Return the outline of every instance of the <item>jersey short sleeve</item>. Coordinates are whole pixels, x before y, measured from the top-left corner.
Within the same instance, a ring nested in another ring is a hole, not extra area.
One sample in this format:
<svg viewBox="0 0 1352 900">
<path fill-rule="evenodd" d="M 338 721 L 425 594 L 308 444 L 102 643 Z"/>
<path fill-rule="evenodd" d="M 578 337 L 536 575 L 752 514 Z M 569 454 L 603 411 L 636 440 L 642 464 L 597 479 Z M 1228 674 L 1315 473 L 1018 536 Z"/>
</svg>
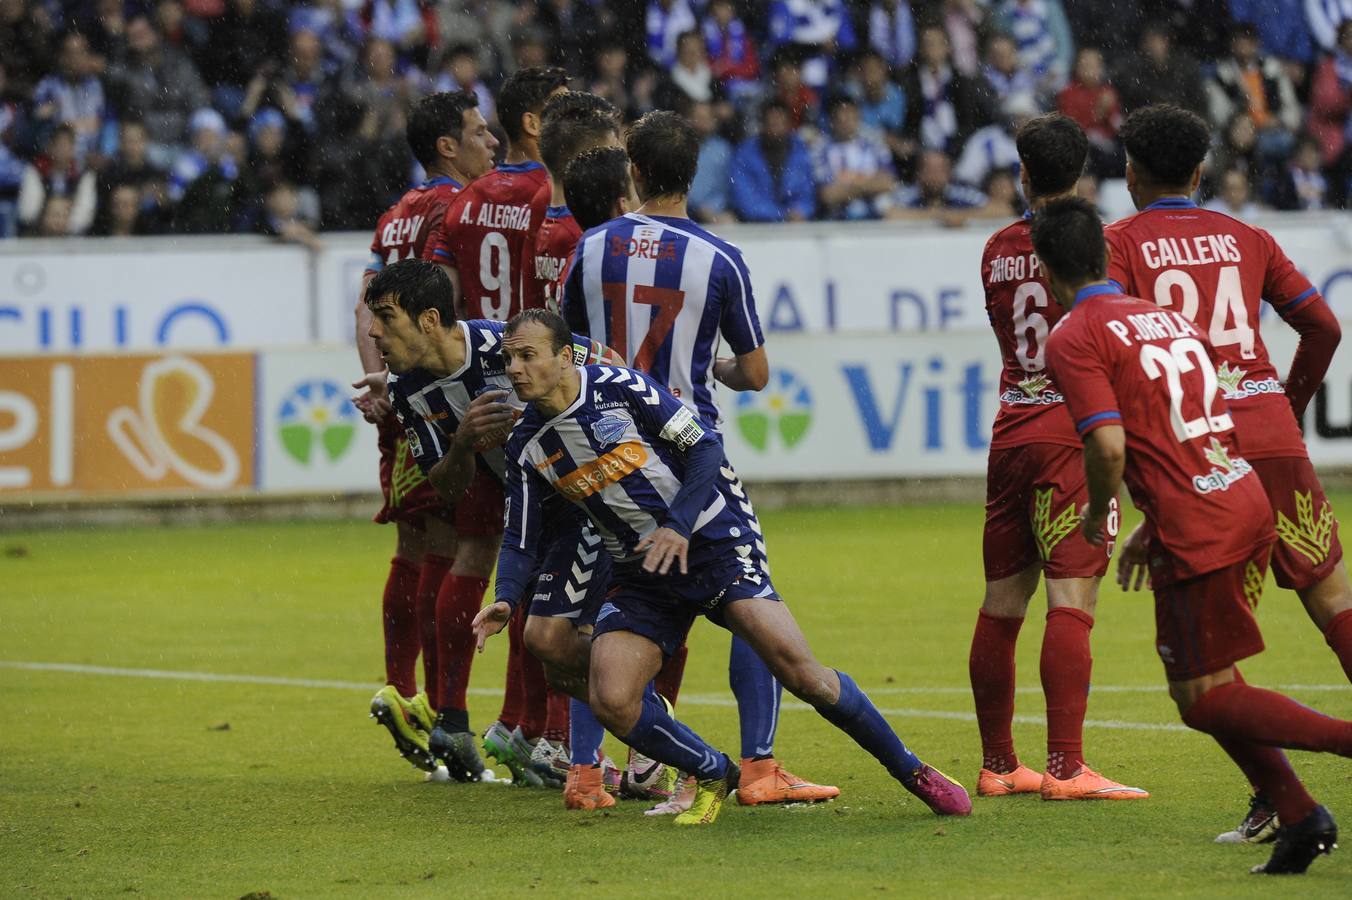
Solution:
<svg viewBox="0 0 1352 900">
<path fill-rule="evenodd" d="M 1068 321 L 1066 325 L 1053 331 L 1048 341 L 1047 354 L 1047 366 L 1054 380 L 1062 392 L 1076 430 L 1082 438 L 1094 430 L 1105 425 L 1121 424 L 1122 416 L 1102 349 L 1095 346 L 1089 335 Z"/>
<path fill-rule="evenodd" d="M 459 215 L 460 208 L 467 199 L 470 192 L 462 191 L 456 198 L 446 205 L 441 214 L 433 217 L 425 245 L 424 258 L 443 265 L 454 265 L 455 258 L 451 243 L 452 231 L 454 227 L 454 218 Z"/>
<path fill-rule="evenodd" d="M 1110 280 L 1116 282 L 1126 294 L 1135 294 L 1135 287 L 1131 284 L 1132 278 L 1127 254 L 1129 249 L 1127 240 L 1123 237 L 1123 233 L 1120 229 L 1110 226 L 1104 231 L 1105 240 L 1109 253 L 1106 277 Z"/>
<path fill-rule="evenodd" d="M 723 337 L 735 355 L 750 353 L 765 343 L 755 304 L 749 273 L 739 254 L 730 256 L 726 262 L 721 281 L 725 299 L 725 303 L 719 327 Z"/>
<path fill-rule="evenodd" d="M 1295 312 L 1318 297 L 1318 291 L 1313 285 L 1298 269 L 1268 232 L 1263 229 L 1255 229 L 1268 252 L 1268 261 L 1265 269 L 1262 297 L 1283 317 Z"/>
</svg>

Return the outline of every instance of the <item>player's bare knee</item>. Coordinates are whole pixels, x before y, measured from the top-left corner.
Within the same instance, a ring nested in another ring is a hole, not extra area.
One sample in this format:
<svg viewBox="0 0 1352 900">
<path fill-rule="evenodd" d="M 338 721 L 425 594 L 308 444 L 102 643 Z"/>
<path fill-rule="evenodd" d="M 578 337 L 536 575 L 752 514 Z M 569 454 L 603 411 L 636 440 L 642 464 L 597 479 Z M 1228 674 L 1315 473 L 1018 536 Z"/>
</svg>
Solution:
<svg viewBox="0 0 1352 900">
<path fill-rule="evenodd" d="M 628 734 L 637 723 L 641 709 L 641 695 L 637 694 L 626 686 L 593 679 L 589 687 L 588 702 L 597 718 L 612 734 L 623 735 Z"/>
<path fill-rule="evenodd" d="M 1336 616 L 1352 607 L 1352 587 L 1349 583 L 1344 565 L 1340 562 L 1330 574 L 1314 585 L 1297 591 L 1309 617 L 1322 632 Z"/>
<path fill-rule="evenodd" d="M 797 698 L 813 706 L 828 705 L 834 701 L 829 671 L 814 658 L 809 656 L 794 660 L 782 668 L 782 674 L 776 674 L 784 688 Z"/>
</svg>

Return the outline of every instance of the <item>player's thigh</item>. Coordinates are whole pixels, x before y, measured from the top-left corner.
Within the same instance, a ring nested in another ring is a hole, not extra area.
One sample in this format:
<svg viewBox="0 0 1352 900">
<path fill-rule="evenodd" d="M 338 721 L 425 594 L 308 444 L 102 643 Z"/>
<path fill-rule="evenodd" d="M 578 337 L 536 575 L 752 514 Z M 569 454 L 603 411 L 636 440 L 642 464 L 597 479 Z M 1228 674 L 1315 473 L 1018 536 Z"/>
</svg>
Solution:
<svg viewBox="0 0 1352 900">
<path fill-rule="evenodd" d="M 1310 461 L 1305 457 L 1284 457 L 1250 461 L 1259 477 L 1272 507 L 1278 540 L 1274 547 L 1271 565 L 1276 583 L 1281 587 L 1302 592 L 1329 578 L 1342 559 L 1337 520 Z"/>
<path fill-rule="evenodd" d="M 1106 542 L 1101 545 L 1091 544 L 1080 531 L 1080 511 L 1089 500 L 1082 451 L 1078 448 L 1047 444 L 1031 445 L 1029 451 L 1035 459 L 1037 472 L 1030 489 L 1027 515 L 1039 556 L 1043 564 L 1043 575 L 1046 580 L 1099 579 L 1107 572 L 1120 524 L 1120 508 L 1116 497 L 1112 498 L 1106 525 Z"/>
<path fill-rule="evenodd" d="M 451 559 L 455 558 L 457 547 L 457 540 L 453 522 L 453 511 L 446 507 L 444 512 L 424 515 L 422 521 L 425 546 L 425 552 Z"/>
<path fill-rule="evenodd" d="M 721 610 L 723 624 L 752 648 L 778 680 L 794 695 L 809 701 L 830 700 L 825 694 L 828 682 L 834 683 L 813 653 L 804 634 L 787 606 L 778 599 L 751 597 L 724 604 Z"/>
<path fill-rule="evenodd" d="M 458 545 L 454 573 L 488 578 L 495 566 L 503 532 L 504 496 L 502 487 L 495 477 L 481 468 L 476 472 L 466 493 L 455 505 L 455 528 Z"/>
<path fill-rule="evenodd" d="M 420 564 L 423 557 L 428 549 L 427 533 L 414 522 L 400 519 L 395 521 L 396 529 L 396 555 L 400 558 L 416 565 Z"/>
<path fill-rule="evenodd" d="M 991 450 L 988 462 L 986 503 L 982 542 L 984 573 L 988 584 L 1014 578 L 1040 562 L 1033 533 L 1027 512 L 1033 476 L 1037 473 L 1028 447 Z"/>
<path fill-rule="evenodd" d="M 542 662 L 572 671 L 585 671 L 589 658 L 589 643 L 578 634 L 577 628 L 572 620 L 558 617 L 543 617 L 531 614 L 525 622 L 524 638 L 527 649 Z"/>
<path fill-rule="evenodd" d="M 595 637 L 591 646 L 589 703 L 602 722 L 615 733 L 625 734 L 636 724 L 645 688 L 661 667 L 664 653 L 655 642 L 645 636 L 629 631 L 611 631 Z"/>
<path fill-rule="evenodd" d="M 1042 566 L 1040 562 L 1033 562 L 1016 574 L 986 583 L 982 609 L 987 615 L 1002 618 L 1024 618 L 1029 601 L 1036 591 L 1041 576 Z"/>
</svg>

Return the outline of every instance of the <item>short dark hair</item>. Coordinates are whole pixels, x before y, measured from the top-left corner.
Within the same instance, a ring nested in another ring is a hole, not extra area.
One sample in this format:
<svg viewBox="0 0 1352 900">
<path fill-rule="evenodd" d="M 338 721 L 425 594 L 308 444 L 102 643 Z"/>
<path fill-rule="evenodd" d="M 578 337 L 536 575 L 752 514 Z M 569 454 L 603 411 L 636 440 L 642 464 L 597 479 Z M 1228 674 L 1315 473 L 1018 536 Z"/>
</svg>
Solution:
<svg viewBox="0 0 1352 900">
<path fill-rule="evenodd" d="M 533 308 L 523 310 L 509 320 L 504 329 L 504 337 L 509 337 L 526 324 L 534 323 L 543 326 L 550 334 L 552 352 L 556 354 L 573 344 L 572 332 L 564 318 L 557 313 L 543 308 Z"/>
<path fill-rule="evenodd" d="M 629 158 L 623 149 L 616 147 L 598 147 L 582 152 L 566 167 L 563 178 L 563 187 L 569 208 L 578 224 L 585 232 L 612 219 L 616 200 L 628 196 L 630 185 Z"/>
<path fill-rule="evenodd" d="M 790 106 L 783 100 L 777 98 L 773 98 L 763 103 L 759 111 L 758 118 L 759 123 L 763 125 L 769 113 L 776 111 L 781 112 L 787 116 L 792 120 L 793 116 L 793 112 Z"/>
<path fill-rule="evenodd" d="M 1188 184 L 1194 173 L 1204 160 L 1210 147 L 1211 135 L 1209 125 L 1198 114 L 1174 105 L 1158 104 L 1137 109 L 1128 116 L 1119 133 L 1126 153 L 1134 168 L 1149 181 L 1161 187 L 1181 187 Z"/>
<path fill-rule="evenodd" d="M 618 135 L 619 125 L 617 109 L 607 100 L 591 93 L 569 91 L 554 97 L 547 103 L 542 114 L 543 124 L 540 140 L 541 159 L 555 177 L 561 177 L 568 164 L 584 149 L 604 143 L 608 136 Z"/>
<path fill-rule="evenodd" d="M 696 173 L 700 146 L 700 135 L 685 117 L 670 111 L 650 111 L 631 126 L 626 139 L 626 147 L 629 158 L 642 176 L 647 195 L 654 197 L 673 194 L 684 195 L 688 193 Z"/>
<path fill-rule="evenodd" d="M 1044 196 L 1066 192 L 1074 186 L 1083 172 L 1088 150 L 1088 140 L 1084 131 L 1075 121 L 1060 113 L 1053 113 L 1031 119 L 1019 128 L 1016 137 L 1017 151 L 1028 177 L 1033 194 Z"/>
<path fill-rule="evenodd" d="M 409 113 L 406 128 L 406 138 L 413 155 L 426 170 L 437 160 L 437 140 L 446 135 L 458 141 L 463 139 L 464 113 L 478 106 L 478 96 L 471 92 L 441 92 L 428 95 L 414 103 Z"/>
<path fill-rule="evenodd" d="M 1043 265 L 1060 279 L 1070 282 L 1087 282 L 1102 279 L 1106 272 L 1106 249 L 1102 222 L 1096 209 L 1089 201 L 1076 197 L 1056 199 L 1042 206 L 1032 217 L 1031 236 L 1035 252 Z"/>
<path fill-rule="evenodd" d="M 387 296 L 414 320 L 429 308 L 439 311 L 442 327 L 448 327 L 456 322 L 454 307 L 455 291 L 451 282 L 440 266 L 429 261 L 411 258 L 392 263 L 381 269 L 367 284 L 364 300 L 368 307 Z"/>
<path fill-rule="evenodd" d="M 552 67 L 532 67 L 520 69 L 507 78 L 499 92 L 497 99 L 497 106 L 499 121 L 509 141 L 518 142 L 524 135 L 522 119 L 527 112 L 540 113 L 550 95 L 559 88 L 568 86 L 570 76 L 563 68 Z"/>
<path fill-rule="evenodd" d="M 840 108 L 849 107 L 858 108 L 858 102 L 851 95 L 844 93 L 837 93 L 830 98 L 826 105 L 826 111 L 828 118 L 834 115 Z"/>
</svg>

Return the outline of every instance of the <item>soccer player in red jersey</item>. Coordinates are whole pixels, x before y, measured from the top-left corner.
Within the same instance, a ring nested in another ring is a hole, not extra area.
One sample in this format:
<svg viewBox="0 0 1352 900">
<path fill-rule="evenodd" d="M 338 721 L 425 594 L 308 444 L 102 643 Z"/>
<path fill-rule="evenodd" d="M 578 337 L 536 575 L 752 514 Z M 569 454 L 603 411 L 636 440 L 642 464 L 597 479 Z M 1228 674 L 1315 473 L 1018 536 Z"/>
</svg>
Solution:
<svg viewBox="0 0 1352 900">
<path fill-rule="evenodd" d="M 1046 203 L 1033 219 L 1031 238 L 1053 296 L 1068 311 L 1048 338 L 1047 365 L 1083 441 L 1088 497 L 1075 539 L 1103 545 L 1112 501 L 1123 480 L 1145 518 L 1149 573 L 1155 598 L 1157 652 L 1163 662 L 1171 693 L 1187 726 L 1210 735 L 1277 807 L 1281 821 L 1272 857 L 1254 873 L 1299 874 L 1336 843 L 1337 826 L 1328 811 L 1312 799 L 1278 748 L 1286 747 L 1352 756 L 1352 723 L 1327 717 L 1282 695 L 1246 684 L 1234 664 L 1264 650 L 1252 608 L 1259 598 L 1275 534 L 1267 496 L 1252 464 L 1240 455 L 1241 437 L 1221 395 L 1208 337 L 1182 313 L 1128 296 L 1106 278 L 1105 244 L 1097 212 L 1090 203 L 1072 198 Z"/>
<path fill-rule="evenodd" d="M 1121 132 L 1128 157 L 1127 182 L 1139 212 L 1107 228 L 1110 259 L 1108 274 L 1128 292 L 1179 312 L 1207 334 L 1219 361 L 1217 377 L 1236 424 L 1241 449 L 1258 474 L 1274 511 L 1278 539 L 1271 562 L 1277 585 L 1294 590 L 1352 680 L 1352 591 L 1342 558 L 1336 519 L 1307 455 L 1298 423 L 1325 374 L 1340 339 L 1340 326 L 1323 298 L 1266 232 L 1218 212 L 1200 209 L 1191 201 L 1210 142 L 1209 128 L 1199 116 L 1177 107 L 1153 106 L 1132 113 Z M 1298 349 L 1284 384 L 1268 356 L 1258 325 L 1263 301 L 1300 334 Z M 1273 831 L 1271 799 L 1258 793 L 1240 827 L 1217 838 L 1223 842 L 1262 840 Z M 1143 552 L 1135 540 L 1125 542 L 1121 564 L 1128 565 Z"/>
<path fill-rule="evenodd" d="M 985 797 L 1038 792 L 1045 800 L 1140 799 L 1150 796 L 1142 789 L 1120 785 L 1094 772 L 1084 763 L 1082 737 L 1092 665 L 1090 638 L 1099 582 L 1107 569 L 1118 516 L 1109 521 L 1109 539 L 1102 547 L 1071 539 L 1085 494 L 1081 444 L 1064 406 L 1064 398 L 1045 370 L 1046 338 L 1062 312 L 1051 299 L 1030 236 L 1029 215 L 994 234 L 985 247 L 981 269 L 988 313 L 1003 359 L 999 406 L 991 441 L 983 551 L 987 587 L 971 644 L 969 670 L 983 750 L 977 793 Z M 1017 133 L 1023 190 L 1033 210 L 1052 200 L 1073 195 L 1087 155 L 1088 139 L 1075 121 L 1055 113 L 1028 121 Z M 1040 577 L 1045 578 L 1048 604 L 1040 667 L 1048 725 L 1046 770 L 1042 775 L 1018 762 L 1011 729 L 1014 710 L 1016 640 Z"/>
<path fill-rule="evenodd" d="M 440 223 L 435 223 L 428 244 L 428 258 L 445 266 L 457 289 L 460 305 L 456 313 L 467 319 L 507 320 L 521 309 L 528 258 L 533 254 L 533 234 L 543 218 L 547 201 L 536 198 L 549 179 L 540 157 L 541 115 L 548 99 L 566 90 L 569 78 L 565 70 L 553 67 L 520 69 L 506 80 L 497 99 L 497 111 L 508 141 L 505 162 L 470 187 L 447 210 Z"/>
<path fill-rule="evenodd" d="M 375 521 L 396 523 L 397 547 L 385 588 L 382 607 L 387 683 L 371 702 L 371 714 L 391 732 L 401 753 L 418 767 L 433 770 L 437 767 L 426 742 L 441 702 L 442 679 L 438 678 L 439 648 L 452 653 L 449 644 L 463 645 L 463 641 L 438 640 L 436 611 L 442 589 L 453 567 L 457 543 L 450 509 L 418 469 L 386 395 L 386 366 L 369 335 L 371 314 L 365 302 L 357 302 L 355 337 L 365 376 L 353 385 L 367 390 L 355 400 L 365 417 L 379 427 L 380 479 L 385 501 Z M 404 194 L 378 221 L 362 287 L 387 263 L 422 255 L 430 228 L 466 183 L 491 169 L 497 144 L 471 93 L 437 93 L 421 99 L 409 113 L 406 139 L 428 178 Z M 417 693 L 414 669 L 420 648 L 423 656 L 424 693 Z"/>
</svg>

